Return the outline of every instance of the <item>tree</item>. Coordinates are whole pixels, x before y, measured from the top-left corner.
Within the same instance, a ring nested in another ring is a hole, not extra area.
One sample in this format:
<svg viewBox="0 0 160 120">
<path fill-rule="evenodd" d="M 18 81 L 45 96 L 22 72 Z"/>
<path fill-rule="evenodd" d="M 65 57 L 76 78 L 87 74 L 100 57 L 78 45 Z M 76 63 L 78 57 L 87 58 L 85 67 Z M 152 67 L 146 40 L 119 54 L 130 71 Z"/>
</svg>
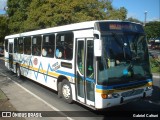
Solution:
<svg viewBox="0 0 160 120">
<path fill-rule="evenodd" d="M 0 43 L 3 43 L 4 39 L 4 38 L 8 33 L 8 21 L 6 16 L 0 16 Z"/>
<path fill-rule="evenodd" d="M 139 23 L 143 24 L 143 22 L 135 18 L 131 17 L 127 19 L 129 21 Z"/>
<path fill-rule="evenodd" d="M 24 25 L 24 21 L 26 20 L 28 15 L 27 14 L 27 10 L 29 3 L 30 5 L 31 0 L 9 0 L 7 1 L 7 5 L 8 7 L 7 12 L 9 19 L 9 26 L 8 24 L 11 33 L 23 32 L 22 31 L 24 30 L 23 25 Z"/>
<path fill-rule="evenodd" d="M 107 14 L 106 18 L 112 20 L 125 20 L 127 16 L 127 11 L 124 7 L 120 7 L 119 9 L 114 8 L 112 5 L 112 0 L 101 0 L 101 3 L 105 6 L 103 6 L 106 12 L 106 16 Z"/>
<path fill-rule="evenodd" d="M 35 1 L 32 1 L 28 9 L 28 17 L 26 21 L 25 22 L 25 28 L 29 30 L 38 29 L 47 27 L 56 26 L 73 23 L 79 22 L 92 20 L 99 19 L 105 19 L 104 15 L 105 13 L 99 9 L 100 4 L 101 3 L 96 0 L 83 0 L 79 1 L 75 0 L 47 0 L 43 1 L 37 0 L 33 0 Z"/>
<path fill-rule="evenodd" d="M 8 10 L 7 10 L 9 18 L 9 28 L 11 32 L 11 33 L 15 33 L 28 31 L 32 30 L 45 28 L 50 27 L 63 25 L 73 23 L 95 20 L 114 19 L 118 19 L 123 20 L 126 18 L 127 10 L 123 7 L 119 9 L 114 9 L 112 6 L 112 1 L 110 0 L 78 0 L 27 0 L 8 0 Z"/>
<path fill-rule="evenodd" d="M 147 38 L 153 38 L 160 37 L 160 22 L 156 21 L 151 22 L 147 23 L 146 22 L 145 28 L 144 26 L 145 30 L 146 34 L 147 34 Z"/>
</svg>

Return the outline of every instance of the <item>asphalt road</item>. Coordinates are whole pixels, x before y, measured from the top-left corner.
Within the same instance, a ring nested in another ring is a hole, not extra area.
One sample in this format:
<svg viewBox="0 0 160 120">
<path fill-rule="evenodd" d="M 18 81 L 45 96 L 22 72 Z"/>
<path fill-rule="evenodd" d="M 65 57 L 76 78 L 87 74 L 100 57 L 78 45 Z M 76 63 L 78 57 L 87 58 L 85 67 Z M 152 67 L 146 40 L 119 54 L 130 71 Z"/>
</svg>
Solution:
<svg viewBox="0 0 160 120">
<path fill-rule="evenodd" d="M 15 74 L 14 73 L 7 70 L 4 65 L 4 61 L 2 60 L 0 60 L 0 68 L 1 68 L 3 73 L 5 74 L 13 80 L 18 83 L 22 86 L 35 94 L 48 103 L 52 105 L 62 111 L 69 111 L 70 117 L 78 116 L 80 118 L 76 118 L 76 120 L 82 120 L 83 118 L 82 119 L 83 115 L 85 120 L 86 118 L 86 114 L 88 115 L 87 120 L 102 120 L 115 118 L 118 118 L 114 116 L 124 117 L 127 116 L 132 117 L 129 115 L 138 114 L 145 114 L 149 113 L 150 114 L 154 114 L 158 112 L 160 112 L 160 79 L 158 78 L 154 78 L 153 83 L 154 84 L 153 89 L 154 89 L 152 97 L 149 99 L 148 99 L 137 101 L 122 105 L 106 109 L 104 111 L 100 111 L 96 112 L 76 102 L 75 102 L 72 104 L 65 103 L 62 99 L 59 99 L 56 92 L 43 86 L 32 81 L 28 79 L 23 77 L 22 79 L 17 79 Z M 73 111 L 75 112 L 70 112 Z M 108 113 L 110 114 L 105 114 Z"/>
<path fill-rule="evenodd" d="M 149 52 L 154 56 L 159 58 L 160 60 L 160 51 L 158 50 L 153 50 L 149 49 Z"/>
</svg>

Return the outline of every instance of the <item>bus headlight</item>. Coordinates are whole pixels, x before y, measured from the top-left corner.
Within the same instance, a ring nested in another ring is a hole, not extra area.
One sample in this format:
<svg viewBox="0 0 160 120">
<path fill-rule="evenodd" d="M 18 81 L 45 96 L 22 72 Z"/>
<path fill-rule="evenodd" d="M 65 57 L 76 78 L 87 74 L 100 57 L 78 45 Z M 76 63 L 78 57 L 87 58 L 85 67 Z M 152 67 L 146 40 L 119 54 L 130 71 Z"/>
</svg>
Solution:
<svg viewBox="0 0 160 120">
<path fill-rule="evenodd" d="M 120 95 L 117 93 L 114 93 L 110 94 L 101 94 L 101 96 L 104 100 L 105 99 L 118 98 Z"/>
<path fill-rule="evenodd" d="M 152 90 L 152 86 L 147 86 L 145 91 L 147 91 Z"/>
<path fill-rule="evenodd" d="M 120 95 L 117 93 L 113 93 L 112 95 L 114 98 L 118 98 Z"/>
</svg>

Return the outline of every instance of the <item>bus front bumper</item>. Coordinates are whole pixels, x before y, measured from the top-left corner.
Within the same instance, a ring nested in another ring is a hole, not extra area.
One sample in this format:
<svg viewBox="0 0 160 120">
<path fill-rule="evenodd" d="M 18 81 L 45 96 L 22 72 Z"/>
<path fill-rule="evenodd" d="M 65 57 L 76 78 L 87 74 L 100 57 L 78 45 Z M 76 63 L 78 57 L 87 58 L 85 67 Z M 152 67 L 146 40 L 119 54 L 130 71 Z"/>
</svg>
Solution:
<svg viewBox="0 0 160 120">
<path fill-rule="evenodd" d="M 146 87 L 142 88 L 134 89 L 130 90 L 116 93 L 117 95 L 115 97 L 112 95 L 108 95 L 108 98 L 104 99 L 103 97 L 102 99 L 102 94 L 98 93 L 96 93 L 95 98 L 96 96 L 95 107 L 97 109 L 102 109 L 110 107 L 119 105 L 124 104 L 126 103 L 135 101 L 141 99 L 139 98 L 144 98 L 151 97 L 152 95 L 152 91 L 153 91 L 152 87 Z"/>
</svg>

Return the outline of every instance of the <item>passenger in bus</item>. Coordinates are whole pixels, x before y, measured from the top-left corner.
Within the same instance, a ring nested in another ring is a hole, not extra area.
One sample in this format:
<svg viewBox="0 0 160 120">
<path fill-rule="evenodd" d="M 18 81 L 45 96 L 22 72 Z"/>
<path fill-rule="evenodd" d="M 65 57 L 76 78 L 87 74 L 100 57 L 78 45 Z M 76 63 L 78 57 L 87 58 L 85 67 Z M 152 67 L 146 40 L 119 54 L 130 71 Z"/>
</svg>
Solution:
<svg viewBox="0 0 160 120">
<path fill-rule="evenodd" d="M 47 54 L 47 57 L 53 57 L 53 51 L 50 47 Z"/>
<path fill-rule="evenodd" d="M 45 48 L 43 48 L 42 51 L 42 56 L 44 56 L 44 58 L 47 54 L 47 52 Z"/>
<path fill-rule="evenodd" d="M 25 49 L 24 52 L 24 54 L 28 54 L 28 49 Z"/>
<path fill-rule="evenodd" d="M 66 54 L 67 50 L 66 52 L 66 47 L 64 47 L 63 54 L 63 58 L 66 59 L 67 57 L 67 52 Z"/>
<path fill-rule="evenodd" d="M 38 53 L 40 53 L 38 48 L 36 47 L 34 47 L 33 51 L 33 55 L 41 55 Z"/>
</svg>

